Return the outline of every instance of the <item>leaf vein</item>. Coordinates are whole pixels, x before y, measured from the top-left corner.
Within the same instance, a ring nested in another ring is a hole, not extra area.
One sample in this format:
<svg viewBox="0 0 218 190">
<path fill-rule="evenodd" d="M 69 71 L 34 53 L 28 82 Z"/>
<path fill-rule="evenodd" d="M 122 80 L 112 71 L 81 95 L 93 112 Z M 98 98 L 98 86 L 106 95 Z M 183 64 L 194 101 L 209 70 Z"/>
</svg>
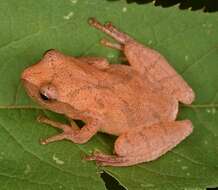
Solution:
<svg viewBox="0 0 218 190">
<path fill-rule="evenodd" d="M 25 178 L 23 178 L 16 176 L 6 174 L 0 173 L 0 176 L 3 176 L 4 177 L 17 179 L 23 181 L 27 181 L 28 183 L 40 185 L 45 185 L 51 187 L 52 187 L 53 184 L 44 183 L 32 180 Z"/>
</svg>

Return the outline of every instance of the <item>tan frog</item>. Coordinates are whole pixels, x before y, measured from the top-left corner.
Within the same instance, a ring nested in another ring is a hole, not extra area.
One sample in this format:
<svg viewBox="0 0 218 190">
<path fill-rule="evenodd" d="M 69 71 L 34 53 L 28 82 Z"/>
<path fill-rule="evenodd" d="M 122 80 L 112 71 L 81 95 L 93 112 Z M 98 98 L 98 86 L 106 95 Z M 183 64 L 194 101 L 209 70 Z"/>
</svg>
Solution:
<svg viewBox="0 0 218 190">
<path fill-rule="evenodd" d="M 50 50 L 45 53 L 42 59 L 36 64 L 24 70 L 22 74 L 22 80 L 28 94 L 40 104 L 47 109 L 63 114 L 72 119 L 82 120 L 86 123 L 81 129 L 74 125 L 68 125 L 56 122 L 44 117 L 39 117 L 39 121 L 63 130 L 63 133 L 53 136 L 42 141 L 42 145 L 55 141 L 67 139 L 80 144 L 85 143 L 94 135 L 98 132 L 102 132 L 118 136 L 114 146 L 114 155 L 106 155 L 99 152 L 95 152 L 91 155 L 86 157 L 87 160 L 94 160 L 101 165 L 122 166 L 128 166 L 156 159 L 174 147 L 189 135 L 192 131 L 192 124 L 190 120 L 175 121 L 178 111 L 178 101 L 187 104 L 191 104 L 195 96 L 193 91 L 183 79 L 168 63 L 164 57 L 157 52 L 140 44 L 126 34 L 119 31 L 110 23 L 103 25 L 93 18 L 90 18 L 89 24 L 113 37 L 118 43 L 112 43 L 105 39 L 101 41 L 103 45 L 113 48 L 121 50 L 128 61 L 129 65 L 124 65 L 116 64 L 110 65 L 105 58 L 93 57 L 74 57 L 65 55 L 56 50 Z"/>
</svg>

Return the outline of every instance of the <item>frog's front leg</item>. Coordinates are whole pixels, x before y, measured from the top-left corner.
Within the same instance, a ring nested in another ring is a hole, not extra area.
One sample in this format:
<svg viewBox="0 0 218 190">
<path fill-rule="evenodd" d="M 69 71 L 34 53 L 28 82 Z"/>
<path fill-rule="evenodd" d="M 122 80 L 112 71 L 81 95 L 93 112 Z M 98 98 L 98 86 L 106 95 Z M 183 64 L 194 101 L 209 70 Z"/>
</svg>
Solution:
<svg viewBox="0 0 218 190">
<path fill-rule="evenodd" d="M 81 129 L 74 125 L 72 126 L 53 121 L 45 117 L 40 116 L 38 119 L 39 122 L 42 123 L 48 124 L 56 128 L 63 130 L 63 132 L 57 135 L 55 135 L 41 141 L 42 144 L 47 144 L 51 142 L 58 141 L 65 139 L 67 139 L 72 141 L 75 143 L 82 144 L 87 142 L 93 135 L 97 133 L 98 129 L 97 125 L 94 120 L 92 121 L 91 121 L 81 128 Z"/>
<path fill-rule="evenodd" d="M 175 121 L 157 124 L 155 124 L 149 127 L 139 127 L 129 132 L 123 134 L 116 140 L 114 149 L 115 151 L 115 155 L 106 155 L 97 152 L 90 156 L 85 159 L 89 160 L 94 160 L 101 165 L 122 166 L 128 166 L 133 165 L 144 162 L 150 161 L 156 159 L 170 150 L 178 144 L 189 135 L 192 131 L 192 124 L 188 119 L 183 121 Z"/>
</svg>

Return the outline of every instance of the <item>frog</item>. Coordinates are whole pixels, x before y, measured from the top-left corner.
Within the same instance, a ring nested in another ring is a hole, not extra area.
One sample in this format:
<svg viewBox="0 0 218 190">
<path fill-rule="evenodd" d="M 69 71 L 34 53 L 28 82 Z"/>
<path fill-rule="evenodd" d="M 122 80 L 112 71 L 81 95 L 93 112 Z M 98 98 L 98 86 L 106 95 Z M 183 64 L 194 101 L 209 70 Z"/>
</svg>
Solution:
<svg viewBox="0 0 218 190">
<path fill-rule="evenodd" d="M 95 18 L 89 18 L 88 23 L 93 27 L 109 35 L 115 42 L 104 38 L 100 41 L 102 45 L 121 51 L 128 64 L 110 64 L 106 58 L 86 56 L 80 57 L 67 55 L 55 49 L 51 49 L 45 52 L 41 59 L 35 64 L 27 68 L 22 72 L 21 79 L 24 87 L 28 95 L 44 108 L 63 115 L 72 120 L 80 120 L 84 122 L 84 126 L 80 128 L 72 122 L 68 124 L 52 120 L 44 116 L 39 116 L 37 120 L 41 123 L 48 124 L 63 131 L 40 142 L 46 144 L 57 141 L 67 140 L 77 144 L 82 144 L 86 143 L 98 132 L 116 136 L 113 153 L 109 154 L 98 151 L 94 151 L 90 154 L 85 156 L 84 160 L 93 161 L 102 166 L 112 166 L 116 167 L 130 166 L 155 160 L 171 150 L 190 135 L 194 129 L 191 121 L 187 119 L 176 121 L 180 103 L 188 105 L 194 101 L 195 97 L 195 93 L 189 85 L 175 69 L 168 62 L 166 58 L 157 51 L 140 43 L 126 33 L 122 32 L 110 22 L 102 24 Z"/>
</svg>

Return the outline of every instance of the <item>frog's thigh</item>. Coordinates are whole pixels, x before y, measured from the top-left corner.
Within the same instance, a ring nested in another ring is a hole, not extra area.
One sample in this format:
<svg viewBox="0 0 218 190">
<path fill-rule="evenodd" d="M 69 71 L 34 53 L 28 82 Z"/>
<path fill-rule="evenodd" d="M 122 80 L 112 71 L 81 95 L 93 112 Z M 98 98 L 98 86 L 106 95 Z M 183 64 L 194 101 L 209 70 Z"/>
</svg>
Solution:
<svg viewBox="0 0 218 190">
<path fill-rule="evenodd" d="M 102 153 L 95 152 L 93 155 L 86 157 L 86 160 L 95 160 L 98 164 L 106 166 L 106 165 L 115 166 L 128 166 L 156 159 L 174 147 L 189 135 L 192 131 L 192 124 L 188 119 L 183 121 L 175 121 L 157 124 L 153 125 L 149 127 L 139 128 L 133 131 L 125 133 L 118 138 L 115 143 L 115 155 L 106 155 Z"/>
<path fill-rule="evenodd" d="M 117 165 L 124 166 L 132 165 L 143 162 L 150 161 L 156 159 L 165 153 L 170 150 L 178 144 L 189 135 L 192 131 L 192 124 L 188 119 L 183 121 L 176 121 L 157 124 L 132 131 L 124 134 L 119 137 L 115 143 L 115 153 L 120 157 L 124 157 L 126 161 L 117 163 Z"/>
<path fill-rule="evenodd" d="M 86 159 L 88 160 L 96 160 L 99 164 L 103 165 L 118 166 L 129 166 L 144 162 L 149 161 L 156 159 L 174 147 L 189 135 L 192 131 L 192 124 L 188 119 L 183 121 L 176 121 L 165 123 L 153 125 L 149 127 L 146 127 L 129 132 L 122 135 L 116 140 L 115 145 L 115 151 L 116 155 L 105 155 L 101 153 L 96 153 Z"/>
<path fill-rule="evenodd" d="M 109 68 L 109 61 L 108 63 L 107 59 L 100 57 L 80 57 L 76 58 L 83 62 L 85 62 L 98 68 L 99 69 L 105 69 Z"/>
<path fill-rule="evenodd" d="M 129 42 L 125 44 L 124 49 L 124 53 L 128 60 L 130 65 L 143 75 L 145 75 L 154 82 L 159 83 L 161 87 L 162 86 L 164 91 L 169 93 L 173 95 L 179 101 L 186 104 L 190 104 L 194 99 L 195 96 L 194 93 L 187 83 L 183 79 L 174 69 L 167 61 L 165 58 L 156 51 L 152 49 L 145 47 L 142 45 L 136 42 Z"/>
</svg>

